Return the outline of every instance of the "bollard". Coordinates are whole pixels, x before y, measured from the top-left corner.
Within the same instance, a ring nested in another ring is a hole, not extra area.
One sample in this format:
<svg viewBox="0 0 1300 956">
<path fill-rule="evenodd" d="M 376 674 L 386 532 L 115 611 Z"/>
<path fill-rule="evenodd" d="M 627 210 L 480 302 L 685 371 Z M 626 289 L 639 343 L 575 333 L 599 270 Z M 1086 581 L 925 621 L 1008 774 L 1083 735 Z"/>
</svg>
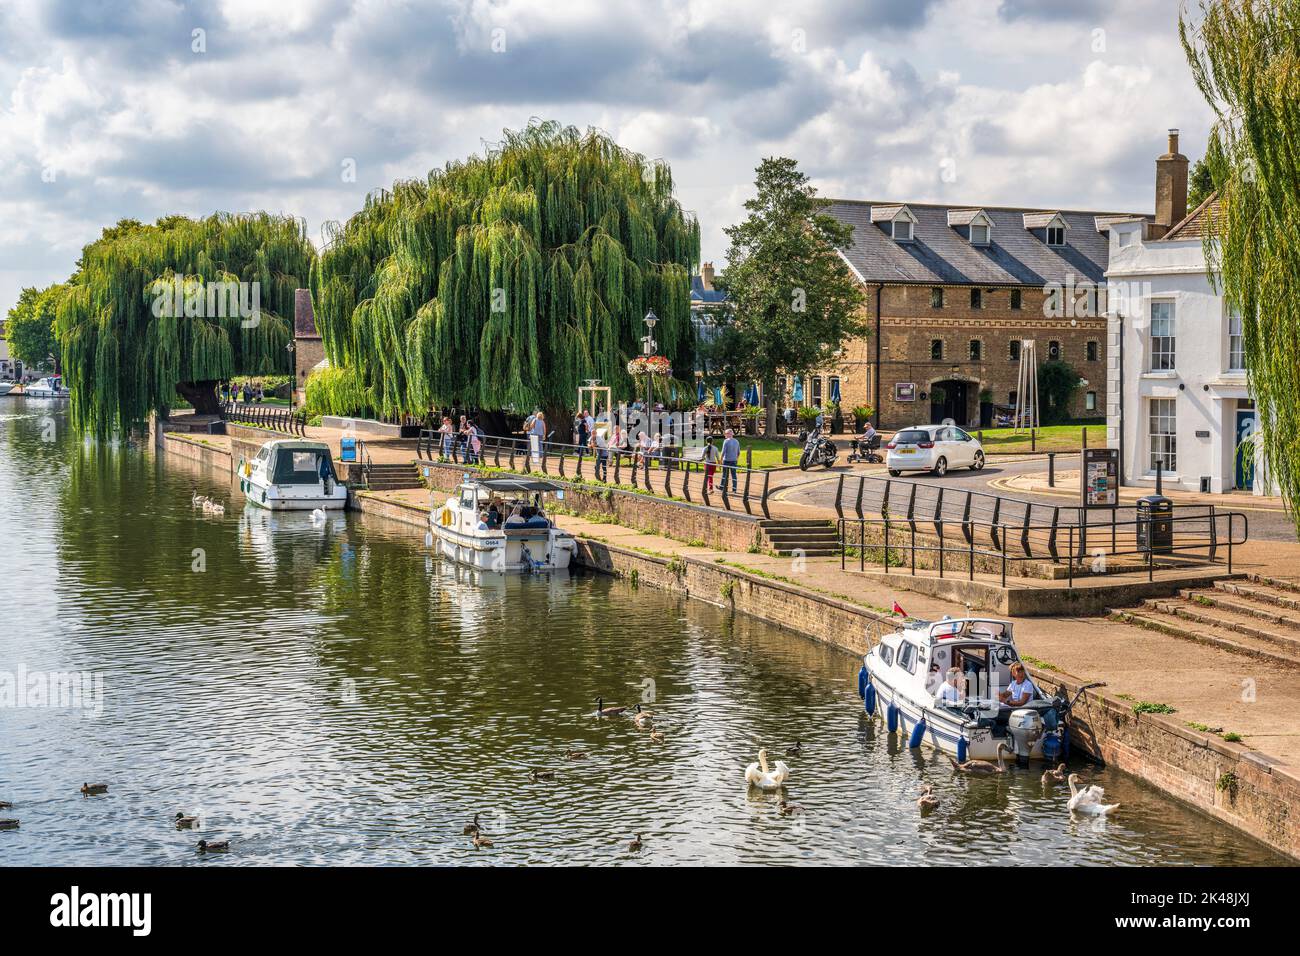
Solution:
<svg viewBox="0 0 1300 956">
<path fill-rule="evenodd" d="M 1049 463 L 1048 480 L 1049 487 L 1055 487 L 1054 462 L 1056 452 L 1048 454 Z"/>
</svg>

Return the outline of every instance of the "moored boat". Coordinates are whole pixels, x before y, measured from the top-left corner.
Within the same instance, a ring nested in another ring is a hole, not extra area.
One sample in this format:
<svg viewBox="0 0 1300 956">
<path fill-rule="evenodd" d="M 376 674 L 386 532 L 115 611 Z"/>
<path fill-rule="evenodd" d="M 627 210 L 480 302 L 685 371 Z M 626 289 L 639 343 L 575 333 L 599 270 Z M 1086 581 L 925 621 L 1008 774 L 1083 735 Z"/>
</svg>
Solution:
<svg viewBox="0 0 1300 956">
<path fill-rule="evenodd" d="M 563 570 L 568 567 L 577 547 L 573 535 L 558 529 L 543 508 L 543 496 L 550 494 L 562 499 L 564 490 L 550 482 L 525 478 L 467 479 L 457 488 L 457 494 L 430 514 L 431 533 L 441 554 L 454 561 L 480 570 L 503 572 Z"/>
<path fill-rule="evenodd" d="M 35 398 L 60 398 L 69 396 L 69 390 L 63 386 L 61 376 L 48 376 L 24 386 L 22 394 L 26 397 Z"/>
<path fill-rule="evenodd" d="M 15 388 L 15 383 L 4 381 L 0 381 L 0 398 L 10 393 Z"/>
<path fill-rule="evenodd" d="M 337 480 L 329 446 L 323 442 L 292 439 L 280 439 L 266 443 L 252 461 L 241 460 L 239 468 L 240 487 L 249 502 L 273 510 L 344 509 L 347 501 L 347 487 Z"/>
<path fill-rule="evenodd" d="M 1070 701 L 1061 693 L 1048 698 L 1035 683 L 1030 699 L 1010 705 L 998 696 L 1011 685 L 1011 668 L 1020 661 L 1013 639 L 1013 626 L 1009 621 L 971 617 L 933 622 L 908 618 L 899 628 L 878 638 L 865 656 L 859 676 L 859 691 L 867 713 L 883 712 L 888 728 L 903 733 L 912 748 L 926 742 L 958 760 L 998 760 L 1001 747 L 1008 749 L 1023 766 L 1029 759 L 1055 761 L 1068 756 Z M 952 689 L 943 691 L 951 673 Z"/>
</svg>

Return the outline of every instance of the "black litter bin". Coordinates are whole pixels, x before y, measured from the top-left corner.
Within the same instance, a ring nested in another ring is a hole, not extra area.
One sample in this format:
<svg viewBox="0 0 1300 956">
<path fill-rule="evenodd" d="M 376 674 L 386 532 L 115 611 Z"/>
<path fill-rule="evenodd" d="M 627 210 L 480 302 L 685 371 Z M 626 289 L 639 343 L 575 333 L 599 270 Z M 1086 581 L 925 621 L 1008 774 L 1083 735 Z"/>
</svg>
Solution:
<svg viewBox="0 0 1300 956">
<path fill-rule="evenodd" d="M 1173 502 L 1163 495 L 1153 494 L 1139 499 L 1136 504 L 1137 532 L 1137 546 L 1139 551 L 1149 551 L 1153 553 L 1170 553 L 1173 549 Z"/>
</svg>

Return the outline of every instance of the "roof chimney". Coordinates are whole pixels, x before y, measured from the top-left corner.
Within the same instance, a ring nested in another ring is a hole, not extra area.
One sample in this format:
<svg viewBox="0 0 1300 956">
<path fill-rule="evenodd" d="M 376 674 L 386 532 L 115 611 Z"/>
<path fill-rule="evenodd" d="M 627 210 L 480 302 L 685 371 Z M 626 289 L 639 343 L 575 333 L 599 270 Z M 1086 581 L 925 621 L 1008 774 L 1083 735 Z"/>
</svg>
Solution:
<svg viewBox="0 0 1300 956">
<path fill-rule="evenodd" d="M 1188 187 L 1188 159 L 1178 152 L 1179 140 L 1179 129 L 1169 129 L 1168 134 L 1168 152 L 1156 160 L 1156 184 L 1155 223 L 1162 235 L 1185 218 Z"/>
<path fill-rule="evenodd" d="M 705 291 L 713 291 L 714 287 L 714 280 L 715 272 L 713 262 L 704 262 L 701 266 L 701 283 Z"/>
</svg>

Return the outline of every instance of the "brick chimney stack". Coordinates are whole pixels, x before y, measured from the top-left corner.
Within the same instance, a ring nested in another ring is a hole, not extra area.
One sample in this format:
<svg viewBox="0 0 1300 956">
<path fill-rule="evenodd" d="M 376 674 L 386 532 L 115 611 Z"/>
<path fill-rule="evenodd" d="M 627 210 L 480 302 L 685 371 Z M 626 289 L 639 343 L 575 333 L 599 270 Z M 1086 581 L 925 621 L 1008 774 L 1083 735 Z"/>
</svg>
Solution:
<svg viewBox="0 0 1300 956">
<path fill-rule="evenodd" d="M 1156 185 L 1155 224 L 1162 235 L 1185 218 L 1188 187 L 1188 158 L 1179 153 L 1179 129 L 1169 129 L 1168 134 L 1168 152 L 1156 160 Z"/>
<path fill-rule="evenodd" d="M 707 291 L 713 291 L 714 285 L 715 270 L 712 262 L 702 262 L 700 273 L 703 289 Z"/>
</svg>

